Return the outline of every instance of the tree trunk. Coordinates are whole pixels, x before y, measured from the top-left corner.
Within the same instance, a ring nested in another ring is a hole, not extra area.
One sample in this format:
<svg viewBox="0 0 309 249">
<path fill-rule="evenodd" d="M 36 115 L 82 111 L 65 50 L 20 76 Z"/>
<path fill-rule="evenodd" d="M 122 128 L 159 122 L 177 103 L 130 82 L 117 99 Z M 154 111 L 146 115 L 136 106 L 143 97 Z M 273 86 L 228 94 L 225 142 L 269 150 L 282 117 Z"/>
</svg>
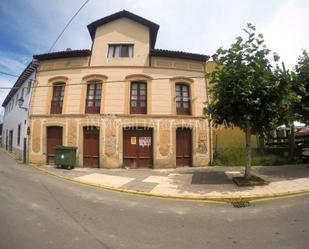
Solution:
<svg viewBox="0 0 309 249">
<path fill-rule="evenodd" d="M 259 138 L 259 147 L 260 153 L 264 154 L 265 150 L 265 138 L 264 134 L 260 134 L 258 138 Z"/>
<path fill-rule="evenodd" d="M 246 137 L 246 159 L 245 174 L 245 178 L 248 179 L 251 177 L 251 127 L 250 120 L 247 120 L 246 123 L 245 133 Z"/>
<path fill-rule="evenodd" d="M 290 130 L 289 137 L 288 142 L 289 140 L 289 158 L 290 160 L 294 160 L 295 156 L 295 129 L 294 124 L 290 126 Z"/>
</svg>

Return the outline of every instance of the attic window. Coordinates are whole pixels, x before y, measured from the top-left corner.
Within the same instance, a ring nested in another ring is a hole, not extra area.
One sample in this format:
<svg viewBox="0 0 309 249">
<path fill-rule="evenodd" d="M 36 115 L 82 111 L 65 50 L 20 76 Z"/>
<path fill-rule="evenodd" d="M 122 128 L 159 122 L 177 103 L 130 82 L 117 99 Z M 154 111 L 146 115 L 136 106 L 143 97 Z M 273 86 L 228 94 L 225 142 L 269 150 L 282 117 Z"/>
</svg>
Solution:
<svg viewBox="0 0 309 249">
<path fill-rule="evenodd" d="M 108 58 L 126 57 L 132 58 L 133 56 L 133 44 L 109 44 L 108 47 Z"/>
</svg>

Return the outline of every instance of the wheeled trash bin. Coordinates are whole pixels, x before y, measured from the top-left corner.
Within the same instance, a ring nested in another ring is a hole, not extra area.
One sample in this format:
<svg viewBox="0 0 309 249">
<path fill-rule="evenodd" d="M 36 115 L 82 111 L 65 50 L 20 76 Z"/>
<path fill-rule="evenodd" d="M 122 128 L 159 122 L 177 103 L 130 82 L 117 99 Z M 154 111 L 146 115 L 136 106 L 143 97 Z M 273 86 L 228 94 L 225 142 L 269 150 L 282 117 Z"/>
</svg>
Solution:
<svg viewBox="0 0 309 249">
<path fill-rule="evenodd" d="M 55 156 L 55 164 L 59 167 L 70 169 L 74 168 L 76 164 L 76 153 L 77 147 L 62 146 L 58 145 L 54 148 L 56 149 Z"/>
</svg>

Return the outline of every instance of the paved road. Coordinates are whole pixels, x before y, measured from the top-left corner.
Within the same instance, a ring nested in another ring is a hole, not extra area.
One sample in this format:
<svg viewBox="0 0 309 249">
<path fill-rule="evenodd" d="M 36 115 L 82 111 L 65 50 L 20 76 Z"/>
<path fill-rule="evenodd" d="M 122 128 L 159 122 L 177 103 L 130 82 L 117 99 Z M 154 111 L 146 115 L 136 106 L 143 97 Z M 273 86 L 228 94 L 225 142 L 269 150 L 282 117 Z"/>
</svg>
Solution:
<svg viewBox="0 0 309 249">
<path fill-rule="evenodd" d="M 41 173 L 21 164 L 17 164 L 0 150 L 0 249 L 81 249 L 130 248 L 134 249 L 183 248 L 189 249 L 208 248 L 281 248 L 308 248 L 309 242 L 309 195 L 277 200 L 252 203 L 251 207 L 239 209 L 233 207 L 229 204 L 215 204 L 199 202 L 191 202 L 144 197 L 101 190 L 60 180 L 51 176 Z"/>
</svg>

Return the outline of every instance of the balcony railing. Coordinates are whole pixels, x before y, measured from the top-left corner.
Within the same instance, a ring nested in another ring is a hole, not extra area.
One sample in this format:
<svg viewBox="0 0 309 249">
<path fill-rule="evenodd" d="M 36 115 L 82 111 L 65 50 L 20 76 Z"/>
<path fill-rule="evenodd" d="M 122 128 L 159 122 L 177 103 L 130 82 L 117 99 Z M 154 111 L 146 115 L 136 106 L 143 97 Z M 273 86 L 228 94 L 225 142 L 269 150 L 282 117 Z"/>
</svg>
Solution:
<svg viewBox="0 0 309 249">
<path fill-rule="evenodd" d="M 51 108 L 50 113 L 53 114 L 61 114 L 62 112 L 63 101 L 51 101 Z"/>
</svg>

